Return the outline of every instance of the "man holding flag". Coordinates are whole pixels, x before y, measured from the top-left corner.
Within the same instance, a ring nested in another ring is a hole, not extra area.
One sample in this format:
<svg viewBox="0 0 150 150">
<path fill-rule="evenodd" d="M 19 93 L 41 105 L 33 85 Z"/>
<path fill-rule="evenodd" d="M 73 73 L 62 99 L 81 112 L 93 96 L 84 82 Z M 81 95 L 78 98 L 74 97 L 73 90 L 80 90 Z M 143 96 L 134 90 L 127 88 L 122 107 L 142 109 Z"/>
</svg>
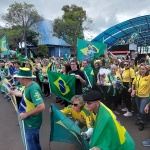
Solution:
<svg viewBox="0 0 150 150">
<path fill-rule="evenodd" d="M 107 149 L 116 150 L 134 150 L 135 148 L 135 144 L 133 140 L 126 130 L 118 121 L 116 117 L 112 112 L 111 110 L 107 108 L 104 104 L 100 102 L 102 95 L 97 91 L 90 91 L 84 95 L 83 94 L 83 98 L 86 103 L 86 109 L 91 111 L 91 115 L 93 120 L 95 121 L 94 126 L 94 130 L 91 139 L 90 146 L 91 150 L 109 150 Z"/>
<path fill-rule="evenodd" d="M 82 62 L 83 68 L 83 70 L 82 70 L 84 73 L 86 77 L 86 85 L 88 88 L 92 88 L 94 83 L 94 74 L 93 69 L 89 64 L 87 60 L 85 60 Z"/>
<path fill-rule="evenodd" d="M 22 97 L 19 108 L 20 118 L 22 120 L 24 120 L 25 133 L 26 143 L 27 150 L 41 150 L 41 147 L 39 137 L 39 132 L 42 122 L 42 111 L 45 110 L 45 105 L 42 96 L 42 92 L 38 84 L 33 81 L 34 75 L 32 75 L 32 71 L 28 68 L 23 67 L 25 68 L 19 68 L 19 70 L 17 74 L 13 76 L 19 80 L 22 86 L 25 86 L 25 88 L 23 92 L 17 91 L 13 91 L 9 89 L 8 88 L 9 94 L 14 95 L 20 97 Z"/>
</svg>

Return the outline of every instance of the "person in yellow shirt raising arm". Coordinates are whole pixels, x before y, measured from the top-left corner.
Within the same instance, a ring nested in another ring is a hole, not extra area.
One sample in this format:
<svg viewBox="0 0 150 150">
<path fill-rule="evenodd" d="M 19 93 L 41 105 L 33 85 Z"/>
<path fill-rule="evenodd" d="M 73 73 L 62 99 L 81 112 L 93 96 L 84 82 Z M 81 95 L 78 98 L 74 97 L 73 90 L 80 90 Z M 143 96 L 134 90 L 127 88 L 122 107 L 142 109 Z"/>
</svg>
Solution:
<svg viewBox="0 0 150 150">
<path fill-rule="evenodd" d="M 139 67 L 139 73 L 134 79 L 132 85 L 132 91 L 131 96 L 134 97 L 135 95 L 135 100 L 137 107 L 139 115 L 137 122 L 134 124 L 139 125 L 140 125 L 139 130 L 140 131 L 144 129 L 145 118 L 145 114 L 144 109 L 145 107 L 148 103 L 148 99 L 150 92 L 150 75 L 148 74 L 148 70 L 146 65 L 145 64 L 141 64 Z"/>
</svg>

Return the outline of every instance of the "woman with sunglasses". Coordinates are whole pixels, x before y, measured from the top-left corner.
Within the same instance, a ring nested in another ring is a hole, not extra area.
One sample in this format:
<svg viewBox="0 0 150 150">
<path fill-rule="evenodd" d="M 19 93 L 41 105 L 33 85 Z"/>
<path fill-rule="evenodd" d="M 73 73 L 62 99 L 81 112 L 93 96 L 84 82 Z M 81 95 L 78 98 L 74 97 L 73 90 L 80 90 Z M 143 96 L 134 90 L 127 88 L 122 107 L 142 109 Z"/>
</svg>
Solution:
<svg viewBox="0 0 150 150">
<path fill-rule="evenodd" d="M 122 97 L 125 103 L 125 107 L 126 106 L 123 110 L 122 108 L 122 111 L 128 111 L 123 115 L 127 117 L 132 116 L 131 107 L 132 103 L 131 102 L 131 88 L 132 84 L 131 86 L 133 80 L 135 76 L 135 73 L 133 69 L 131 67 L 130 69 L 129 61 L 127 60 L 125 61 L 124 62 L 124 69 L 121 75 L 122 76 L 122 80 L 124 88 L 122 90 Z"/>
<path fill-rule="evenodd" d="M 93 122 L 90 115 L 89 111 L 84 108 L 84 101 L 82 97 L 83 96 L 77 95 L 76 95 L 72 97 L 71 101 L 71 105 L 70 105 L 62 110 L 60 111 L 64 114 L 67 115 L 73 119 L 74 121 L 75 119 L 76 124 L 79 126 L 83 127 L 85 124 L 88 129 L 86 132 L 82 133 L 86 138 L 88 138 L 92 135 L 93 129 Z"/>
<path fill-rule="evenodd" d="M 137 107 L 139 115 L 138 118 L 137 122 L 134 124 L 139 125 L 140 125 L 139 130 L 140 131 L 144 129 L 144 126 L 146 115 L 144 111 L 144 109 L 148 103 L 149 102 L 148 97 L 149 99 L 150 89 L 150 75 L 149 75 L 147 66 L 145 64 L 141 64 L 139 67 L 139 71 L 138 75 L 134 78 L 132 85 L 132 91 L 131 96 L 135 96 L 135 100 Z"/>
</svg>

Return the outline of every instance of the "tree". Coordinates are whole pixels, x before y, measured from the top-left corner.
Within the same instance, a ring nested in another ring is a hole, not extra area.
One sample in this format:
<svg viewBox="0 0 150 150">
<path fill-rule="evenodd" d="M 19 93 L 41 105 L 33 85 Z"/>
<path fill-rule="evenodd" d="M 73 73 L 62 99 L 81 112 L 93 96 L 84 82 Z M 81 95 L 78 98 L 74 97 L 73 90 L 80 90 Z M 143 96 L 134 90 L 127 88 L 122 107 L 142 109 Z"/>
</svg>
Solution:
<svg viewBox="0 0 150 150">
<path fill-rule="evenodd" d="M 17 48 L 17 50 L 19 46 L 19 42 L 22 41 L 22 30 L 20 28 L 14 27 L 10 27 L 12 28 L 6 28 L 0 29 L 0 38 L 2 38 L 5 34 L 7 37 L 8 42 L 10 49 L 12 49 L 13 50 Z M 38 42 L 37 38 L 38 34 L 35 32 L 31 30 L 27 30 L 26 35 L 26 41 L 27 45 L 37 46 Z"/>
<path fill-rule="evenodd" d="M 71 45 L 73 49 L 76 49 L 77 42 L 77 38 L 84 38 L 83 31 L 88 29 L 89 28 L 89 24 L 93 21 L 87 17 L 86 12 L 82 7 L 79 7 L 75 5 L 68 6 L 70 5 L 66 5 L 62 7 L 62 9 L 64 12 L 64 13 L 61 18 L 57 18 L 54 20 L 53 29 L 54 34 L 53 35 L 64 40 L 67 43 Z M 84 24 L 86 21 L 86 26 L 84 26 Z"/>
<path fill-rule="evenodd" d="M 11 4 L 8 9 L 8 12 L 4 15 L 2 15 L 2 19 L 6 21 L 8 26 L 11 27 L 15 27 L 19 28 L 22 33 L 22 38 L 20 42 L 25 42 L 26 44 L 27 34 L 28 32 L 31 27 L 36 23 L 43 20 L 42 19 L 42 18 L 38 13 L 34 6 L 35 5 L 24 3 L 26 2 L 22 3 L 18 3 L 16 2 L 12 4 Z"/>
<path fill-rule="evenodd" d="M 48 52 L 49 50 L 47 46 L 45 45 L 39 45 L 38 47 L 38 51 L 37 56 L 42 57 L 43 57 L 46 56 L 44 57 L 48 56 Z"/>
</svg>

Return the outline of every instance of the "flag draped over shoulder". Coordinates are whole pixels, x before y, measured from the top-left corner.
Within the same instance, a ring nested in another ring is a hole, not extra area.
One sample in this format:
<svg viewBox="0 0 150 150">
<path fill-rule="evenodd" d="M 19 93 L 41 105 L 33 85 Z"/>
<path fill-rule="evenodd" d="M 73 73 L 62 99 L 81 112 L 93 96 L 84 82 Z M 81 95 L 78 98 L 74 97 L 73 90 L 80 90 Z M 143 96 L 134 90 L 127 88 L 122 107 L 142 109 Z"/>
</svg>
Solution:
<svg viewBox="0 0 150 150">
<path fill-rule="evenodd" d="M 94 129 L 91 140 L 90 147 L 91 148 L 95 146 L 102 149 L 103 150 L 134 150 L 135 148 L 135 144 L 133 140 L 129 134 L 123 126 L 117 121 L 116 116 L 112 113 L 110 109 L 108 109 L 105 105 L 101 103 L 98 112 L 96 119 L 95 126 L 94 124 Z"/>
<path fill-rule="evenodd" d="M 7 39 L 6 34 L 0 41 L 0 50 L 1 50 L 3 55 L 9 55 L 10 54 L 10 50 L 7 42 Z"/>
<path fill-rule="evenodd" d="M 75 76 L 71 75 L 67 75 L 54 72 L 52 72 L 48 70 L 47 72 L 50 85 L 50 88 L 52 92 L 53 93 L 59 97 L 68 101 L 72 100 L 71 99 L 75 94 L 75 78 L 76 80 Z"/>
<path fill-rule="evenodd" d="M 76 145 L 82 150 L 89 150 L 89 146 L 88 141 L 87 141 L 80 136 L 81 129 L 70 119 L 66 116 L 52 104 L 51 107 L 52 111 L 51 116 L 51 126 L 50 141 L 64 142 Z"/>
<path fill-rule="evenodd" d="M 100 42 L 93 42 L 87 41 L 80 39 L 76 39 L 78 40 L 77 43 L 78 54 L 77 57 L 78 55 L 78 60 L 82 61 L 83 60 L 88 60 L 90 61 L 94 59 L 94 58 L 98 58 L 100 55 L 104 55 L 104 52 L 106 48 L 106 45 L 103 40 Z"/>
<path fill-rule="evenodd" d="M 87 67 L 84 67 L 82 71 L 85 73 L 86 77 L 86 81 L 87 85 L 90 85 L 92 87 L 94 83 L 94 73 L 92 67 L 88 65 Z"/>
</svg>

